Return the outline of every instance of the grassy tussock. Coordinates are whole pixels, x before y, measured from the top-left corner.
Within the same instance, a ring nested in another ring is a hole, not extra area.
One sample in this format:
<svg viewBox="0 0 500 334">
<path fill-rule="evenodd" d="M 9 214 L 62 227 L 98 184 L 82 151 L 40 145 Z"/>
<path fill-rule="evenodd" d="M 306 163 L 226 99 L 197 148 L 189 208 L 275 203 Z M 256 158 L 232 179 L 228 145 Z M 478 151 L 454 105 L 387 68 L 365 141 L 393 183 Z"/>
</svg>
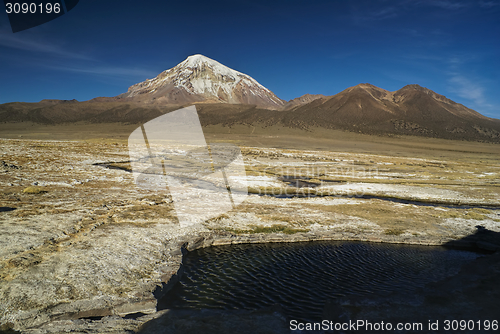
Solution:
<svg viewBox="0 0 500 334">
<path fill-rule="evenodd" d="M 471 210 L 459 209 L 453 211 L 449 211 L 440 213 L 438 217 L 445 219 L 446 218 L 461 218 L 465 219 L 482 220 L 487 219 L 489 218 L 483 214 L 487 214 L 491 213 L 490 210 L 485 209 L 481 208 L 475 208 Z"/>
<path fill-rule="evenodd" d="M 41 187 L 35 186 L 31 186 L 26 188 L 23 190 L 23 193 L 30 194 L 40 194 L 47 193 L 48 191 Z"/>
<path fill-rule="evenodd" d="M 405 231 L 406 230 L 398 229 L 388 229 L 384 231 L 384 234 L 387 235 L 391 235 L 398 236 L 404 233 Z"/>
<path fill-rule="evenodd" d="M 225 230 L 237 234 L 246 234 L 267 233 L 265 234 L 274 233 L 280 233 L 289 234 L 302 233 L 309 232 L 309 229 L 303 229 L 293 228 L 283 225 L 275 224 L 271 226 L 262 226 L 250 225 L 251 229 L 247 230 L 235 229 L 227 229 Z"/>
</svg>

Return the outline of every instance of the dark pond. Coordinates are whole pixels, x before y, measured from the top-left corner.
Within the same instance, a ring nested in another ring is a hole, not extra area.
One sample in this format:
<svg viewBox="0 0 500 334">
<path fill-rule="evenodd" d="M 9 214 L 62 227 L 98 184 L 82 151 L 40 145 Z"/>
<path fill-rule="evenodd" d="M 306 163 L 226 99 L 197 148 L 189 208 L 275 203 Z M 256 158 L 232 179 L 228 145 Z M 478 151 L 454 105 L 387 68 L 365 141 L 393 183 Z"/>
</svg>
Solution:
<svg viewBox="0 0 500 334">
<path fill-rule="evenodd" d="M 429 282 L 437 281 L 457 273 L 461 265 L 482 255 L 470 251 L 452 250 L 441 247 L 325 241 L 321 242 L 279 244 L 264 244 L 221 246 L 202 249 L 188 253 L 185 257 L 185 273 L 181 280 L 159 303 L 159 308 L 185 308 L 244 309 L 255 310 L 280 303 L 288 317 L 306 320 L 320 320 L 327 301 L 348 296 L 377 299 L 389 296 L 400 298 L 418 298 L 419 289 Z"/>
<path fill-rule="evenodd" d="M 8 207 L 0 207 L 0 212 L 7 212 L 11 211 L 16 210 L 16 208 Z"/>
</svg>

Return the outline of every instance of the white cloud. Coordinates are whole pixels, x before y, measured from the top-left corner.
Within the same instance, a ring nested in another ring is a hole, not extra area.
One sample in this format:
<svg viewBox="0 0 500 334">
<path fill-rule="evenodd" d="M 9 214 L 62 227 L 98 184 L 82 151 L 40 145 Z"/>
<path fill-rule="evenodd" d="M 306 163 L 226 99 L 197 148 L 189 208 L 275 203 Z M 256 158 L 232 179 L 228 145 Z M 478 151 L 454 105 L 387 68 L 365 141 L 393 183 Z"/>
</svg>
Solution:
<svg viewBox="0 0 500 334">
<path fill-rule="evenodd" d="M 0 46 L 12 49 L 27 51 L 31 53 L 43 53 L 50 56 L 70 59 L 87 60 L 92 60 L 92 58 L 86 55 L 69 51 L 51 42 L 45 38 L 42 39 L 31 33 L 17 33 L 15 34 L 11 32 L 10 28 L 4 25 L 5 26 L 0 26 Z"/>
<path fill-rule="evenodd" d="M 368 8 L 355 6 L 351 6 L 351 14 L 352 19 L 355 24 L 371 24 L 375 21 L 382 21 L 387 19 L 391 19 L 397 17 L 399 13 L 397 8 L 393 6 L 384 7 L 375 9 Z"/>
<path fill-rule="evenodd" d="M 466 3 L 466 1 L 462 1 L 440 0 L 409 0 L 404 2 L 405 6 L 428 6 L 437 7 L 448 10 L 458 10 L 469 6 L 470 4 L 471 3 Z"/>
<path fill-rule="evenodd" d="M 119 78 L 129 78 L 139 80 L 146 80 L 147 78 L 151 78 L 155 77 L 160 73 L 152 72 L 154 71 L 138 68 L 128 68 L 124 67 L 104 66 L 80 67 L 51 66 L 46 66 L 47 68 L 60 71 L 78 73 L 101 76 Z"/>
<path fill-rule="evenodd" d="M 397 16 L 397 12 L 396 8 L 392 7 L 387 7 L 380 10 L 372 12 L 369 17 L 370 18 L 376 20 L 381 20 L 395 17 Z"/>
<path fill-rule="evenodd" d="M 449 81 L 451 84 L 451 90 L 462 98 L 467 99 L 473 101 L 476 105 L 486 107 L 491 107 L 491 105 L 487 104 L 485 99 L 484 92 L 484 88 L 477 83 L 472 81 L 461 75 L 457 73 L 453 73 Z"/>
<path fill-rule="evenodd" d="M 456 10 L 464 8 L 468 6 L 468 4 L 462 2 L 452 1 L 447 1 L 444 0 L 440 1 L 430 1 L 429 4 L 434 6 L 449 10 Z"/>
<path fill-rule="evenodd" d="M 470 63 L 476 63 L 481 61 L 481 55 L 477 54 L 466 53 L 466 54 L 455 55 L 447 59 L 448 69 L 446 73 L 448 77 L 448 90 L 453 94 L 462 99 L 469 101 L 466 105 L 476 110 L 484 115 L 491 117 L 499 118 L 500 106 L 495 98 L 488 89 L 492 85 L 496 85 L 496 83 L 470 70 Z"/>
<path fill-rule="evenodd" d="M 453 93 L 464 99 L 471 101 L 476 107 L 483 108 L 492 108 L 493 106 L 487 102 L 485 95 L 484 80 L 482 80 L 477 76 L 469 76 L 462 74 L 465 72 L 461 69 L 469 62 L 477 59 L 478 56 L 476 56 L 469 54 L 465 55 L 455 55 L 448 59 L 449 72 L 448 73 L 449 77 L 448 81 L 450 85 L 449 90 Z"/>
<path fill-rule="evenodd" d="M 479 1 L 479 6 L 483 8 L 490 9 L 494 7 L 500 6 L 500 1 Z"/>
</svg>

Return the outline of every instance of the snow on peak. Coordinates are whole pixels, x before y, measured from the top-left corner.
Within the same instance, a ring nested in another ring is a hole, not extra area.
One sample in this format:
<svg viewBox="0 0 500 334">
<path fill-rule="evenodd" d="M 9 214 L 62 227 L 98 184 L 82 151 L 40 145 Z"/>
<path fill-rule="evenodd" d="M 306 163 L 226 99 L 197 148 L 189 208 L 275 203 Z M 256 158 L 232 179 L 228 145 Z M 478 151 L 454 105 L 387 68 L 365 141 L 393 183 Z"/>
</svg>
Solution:
<svg viewBox="0 0 500 334">
<path fill-rule="evenodd" d="M 179 67 L 182 68 L 198 69 L 206 67 L 212 70 L 216 75 L 227 76 L 237 81 L 240 76 L 244 76 L 249 78 L 257 84 L 258 84 L 255 80 L 244 74 L 234 70 L 212 59 L 207 57 L 200 54 L 196 54 L 188 57 L 188 58 L 176 66 L 174 69 Z"/>
<path fill-rule="evenodd" d="M 212 59 L 200 54 L 197 54 L 190 56 L 185 60 L 178 65 L 184 65 L 187 67 L 196 67 L 204 63 L 212 66 L 223 67 L 227 67 Z"/>
<path fill-rule="evenodd" d="M 160 73 L 157 77 L 135 85 L 129 88 L 128 96 L 134 96 L 146 93 L 153 94 L 162 88 L 171 85 L 177 88 L 181 88 L 190 94 L 201 95 L 208 99 L 232 103 L 241 103 L 240 91 L 246 91 L 248 95 L 258 96 L 262 99 L 268 101 L 272 104 L 278 106 L 282 105 L 283 101 L 278 98 L 270 91 L 259 83 L 254 79 L 247 75 L 232 69 L 212 59 L 200 54 L 196 54 L 188 57 L 176 66 Z"/>
</svg>

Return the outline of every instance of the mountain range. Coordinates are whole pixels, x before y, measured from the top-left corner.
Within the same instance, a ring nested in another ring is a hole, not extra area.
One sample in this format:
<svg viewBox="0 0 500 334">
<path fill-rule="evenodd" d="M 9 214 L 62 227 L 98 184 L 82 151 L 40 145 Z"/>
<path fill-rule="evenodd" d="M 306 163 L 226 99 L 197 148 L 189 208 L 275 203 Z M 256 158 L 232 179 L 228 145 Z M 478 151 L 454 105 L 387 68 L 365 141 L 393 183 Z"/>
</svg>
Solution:
<svg viewBox="0 0 500 334">
<path fill-rule="evenodd" d="M 37 103 L 9 103 L 0 105 L 0 119 L 4 122 L 29 122 L 55 124 L 81 121 L 95 123 L 119 122 L 126 123 L 141 123 L 183 106 L 196 104 L 202 125 L 221 124 L 227 126 L 238 124 L 257 126 L 277 125 L 306 130 L 317 127 L 383 135 L 393 134 L 495 142 L 500 142 L 500 120 L 489 118 L 428 89 L 415 84 L 408 85 L 396 91 L 391 92 L 367 83 L 348 88 L 333 96 L 307 94 L 286 102 L 249 76 L 225 66 L 216 61 L 201 55 L 193 55 L 174 67 L 164 71 L 156 77 L 131 86 L 128 91 L 115 97 L 102 97 L 83 102 L 54 100 L 43 100 Z"/>
</svg>

